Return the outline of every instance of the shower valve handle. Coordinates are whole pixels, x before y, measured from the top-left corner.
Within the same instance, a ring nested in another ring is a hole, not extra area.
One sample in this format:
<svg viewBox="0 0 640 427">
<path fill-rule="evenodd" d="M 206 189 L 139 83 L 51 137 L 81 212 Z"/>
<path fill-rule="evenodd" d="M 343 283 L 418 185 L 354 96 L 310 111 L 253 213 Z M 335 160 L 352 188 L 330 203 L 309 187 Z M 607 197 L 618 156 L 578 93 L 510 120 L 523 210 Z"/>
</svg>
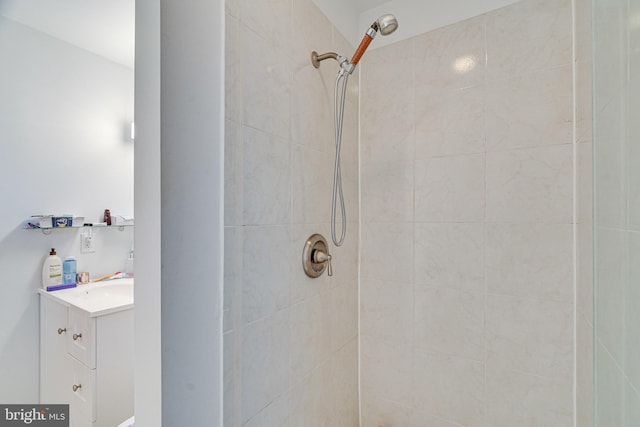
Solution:
<svg viewBox="0 0 640 427">
<path fill-rule="evenodd" d="M 316 263 L 322 263 L 327 262 L 328 264 L 328 273 L 327 271 L 328 276 L 332 276 L 333 274 L 332 266 L 331 261 L 332 257 L 331 254 L 326 253 L 326 255 L 323 251 L 319 250 L 314 251 L 313 260 Z"/>
</svg>

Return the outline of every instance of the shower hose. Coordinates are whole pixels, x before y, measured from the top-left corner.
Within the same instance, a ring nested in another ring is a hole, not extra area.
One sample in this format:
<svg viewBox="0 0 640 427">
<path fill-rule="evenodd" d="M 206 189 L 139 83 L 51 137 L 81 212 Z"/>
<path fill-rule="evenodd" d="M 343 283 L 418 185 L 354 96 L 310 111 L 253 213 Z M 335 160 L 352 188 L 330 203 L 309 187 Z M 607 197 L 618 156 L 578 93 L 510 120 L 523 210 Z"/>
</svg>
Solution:
<svg viewBox="0 0 640 427">
<path fill-rule="evenodd" d="M 349 73 L 344 70 L 340 70 L 336 80 L 334 95 L 334 116 L 335 138 L 335 154 L 332 201 L 331 218 L 331 233 L 333 242 L 337 247 L 343 244 L 346 233 L 347 224 L 342 182 L 340 158 L 342 138 L 342 132 L 346 93 L 347 85 Z M 338 198 L 339 199 L 341 214 L 341 231 L 339 236 L 337 236 L 336 227 L 336 221 Z"/>
</svg>

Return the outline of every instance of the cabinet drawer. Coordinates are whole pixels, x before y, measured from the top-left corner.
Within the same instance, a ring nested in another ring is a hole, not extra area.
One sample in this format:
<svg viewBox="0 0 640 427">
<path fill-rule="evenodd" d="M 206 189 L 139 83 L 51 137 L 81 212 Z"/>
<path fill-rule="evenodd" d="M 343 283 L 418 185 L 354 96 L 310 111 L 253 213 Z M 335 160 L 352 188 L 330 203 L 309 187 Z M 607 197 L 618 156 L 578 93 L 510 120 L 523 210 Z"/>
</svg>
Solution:
<svg viewBox="0 0 640 427">
<path fill-rule="evenodd" d="M 71 409 L 74 417 L 80 419 L 85 419 L 92 421 L 96 421 L 96 371 L 89 368 L 81 362 L 71 356 L 67 356 L 71 359 L 72 371 L 72 376 L 69 388 L 71 391 Z"/>
<path fill-rule="evenodd" d="M 74 307 L 69 307 L 69 323 L 67 336 L 69 353 L 90 368 L 94 369 L 96 366 L 95 345 L 96 335 L 95 318 L 90 318 L 87 313 Z"/>
</svg>

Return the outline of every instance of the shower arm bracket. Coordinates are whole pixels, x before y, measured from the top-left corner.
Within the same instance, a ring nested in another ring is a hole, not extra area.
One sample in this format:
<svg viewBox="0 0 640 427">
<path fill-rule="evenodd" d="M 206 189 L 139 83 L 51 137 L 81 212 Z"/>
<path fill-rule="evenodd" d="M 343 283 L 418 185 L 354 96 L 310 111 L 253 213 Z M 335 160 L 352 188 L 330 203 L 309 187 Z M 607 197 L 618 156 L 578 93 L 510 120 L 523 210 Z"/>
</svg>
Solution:
<svg viewBox="0 0 640 427">
<path fill-rule="evenodd" d="M 319 68 L 321 62 L 327 59 L 332 59 L 336 60 L 339 64 L 341 68 L 350 74 L 352 74 L 356 66 L 350 62 L 347 58 L 338 54 L 334 52 L 329 52 L 322 54 L 318 54 L 317 50 L 311 53 L 311 62 L 315 68 Z"/>
</svg>

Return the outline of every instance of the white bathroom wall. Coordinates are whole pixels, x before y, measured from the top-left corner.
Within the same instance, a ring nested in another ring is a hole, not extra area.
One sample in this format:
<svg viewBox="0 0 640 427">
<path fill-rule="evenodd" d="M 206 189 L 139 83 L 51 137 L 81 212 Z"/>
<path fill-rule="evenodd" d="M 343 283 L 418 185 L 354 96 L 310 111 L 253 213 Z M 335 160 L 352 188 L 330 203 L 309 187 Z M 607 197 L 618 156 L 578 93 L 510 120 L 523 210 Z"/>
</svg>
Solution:
<svg viewBox="0 0 640 427">
<path fill-rule="evenodd" d="M 332 126 L 332 98 L 337 65 L 333 60 L 325 61 L 318 71 L 310 63 L 311 51 L 352 51 L 353 47 L 310 0 L 227 0 L 226 84 L 227 88 L 225 155 L 225 364 L 224 425 L 266 427 L 317 425 L 356 426 L 358 422 L 357 260 L 358 238 L 358 74 L 350 79 L 343 140 L 342 171 L 348 219 L 348 230 L 344 246 L 337 248 L 332 244 L 334 276 L 309 279 L 303 271 L 301 260 L 304 243 L 312 233 L 321 233 L 330 241 L 330 218 L 334 144 Z"/>
<path fill-rule="evenodd" d="M 527 0 L 372 51 L 364 56 L 361 71 L 361 173 L 362 215 L 361 300 L 361 375 L 362 425 L 505 426 L 573 426 L 574 343 L 573 176 L 574 147 L 573 124 L 572 2 L 568 0 Z"/>
<path fill-rule="evenodd" d="M 174 1 L 162 0 L 161 5 L 161 130 L 161 253 L 162 425 L 167 426 L 195 426 L 220 425 L 222 421 L 222 392 L 223 230 L 224 98 L 224 41 L 225 25 L 223 0 L 203 2 L 199 0 Z"/>
<path fill-rule="evenodd" d="M 133 117 L 133 70 L 117 64 L 0 16 L 0 56 L 4 59 L 0 72 L 0 121 L 2 154 L 0 158 L 0 262 L 2 293 L 0 300 L 0 376 L 3 385 L 0 389 L 0 401 L 8 403 L 38 402 L 39 319 L 37 290 L 40 286 L 41 266 L 51 247 L 56 247 L 59 256 L 76 255 L 79 271 L 89 271 L 94 277 L 122 269 L 133 238 L 133 229 L 119 231 L 115 229 L 95 231 L 96 253 L 80 254 L 80 230 L 55 231 L 50 235 L 35 231 L 21 229 L 21 223 L 31 215 L 47 213 L 71 213 L 85 215 L 88 221 L 97 221 L 106 207 L 113 213 L 131 214 L 133 210 L 133 144 L 126 136 Z"/>
<path fill-rule="evenodd" d="M 136 243 L 135 276 L 135 386 L 135 408 L 136 424 L 140 427 L 154 427 L 162 425 L 162 403 L 161 324 L 161 224 L 161 156 L 160 152 L 161 124 L 160 114 L 161 102 L 161 74 L 160 59 L 161 55 L 160 0 L 136 0 L 136 50 L 135 116 L 136 124 L 135 161 L 135 213 L 137 222 L 134 235 Z"/>
</svg>

